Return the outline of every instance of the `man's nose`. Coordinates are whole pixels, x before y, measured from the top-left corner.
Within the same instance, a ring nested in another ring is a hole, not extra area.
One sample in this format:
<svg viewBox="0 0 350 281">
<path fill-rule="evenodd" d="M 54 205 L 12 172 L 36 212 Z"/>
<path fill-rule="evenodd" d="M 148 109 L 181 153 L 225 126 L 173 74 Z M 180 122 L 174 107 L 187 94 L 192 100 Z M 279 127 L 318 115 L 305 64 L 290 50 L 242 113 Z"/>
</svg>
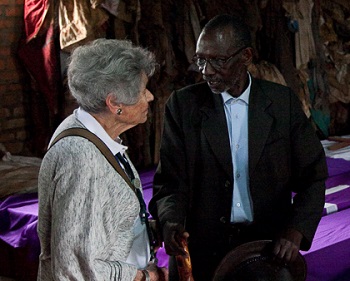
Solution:
<svg viewBox="0 0 350 281">
<path fill-rule="evenodd" d="M 215 68 L 211 65 L 210 61 L 207 60 L 204 65 L 202 69 L 201 68 L 201 73 L 206 76 L 208 76 L 214 74 L 216 72 Z"/>
</svg>

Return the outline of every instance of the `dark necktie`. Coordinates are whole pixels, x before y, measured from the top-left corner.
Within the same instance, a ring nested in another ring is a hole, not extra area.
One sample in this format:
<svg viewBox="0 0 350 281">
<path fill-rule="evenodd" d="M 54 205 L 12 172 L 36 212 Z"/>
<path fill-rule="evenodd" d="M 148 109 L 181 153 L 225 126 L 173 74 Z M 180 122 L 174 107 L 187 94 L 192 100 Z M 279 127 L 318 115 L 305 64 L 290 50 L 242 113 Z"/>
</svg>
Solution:
<svg viewBox="0 0 350 281">
<path fill-rule="evenodd" d="M 126 157 L 122 156 L 121 153 L 117 153 L 115 156 L 118 162 L 122 167 L 135 187 L 135 192 L 139 201 L 140 207 L 140 211 L 139 215 L 140 215 L 141 222 L 146 224 L 146 227 L 150 242 L 151 258 L 151 260 L 157 260 L 155 256 L 154 243 L 155 240 L 153 238 L 152 232 L 151 232 L 148 220 L 148 215 L 146 205 L 141 192 L 141 187 L 140 183 L 136 184 L 134 184 L 135 177 L 131 167 Z"/>
<path fill-rule="evenodd" d="M 135 177 L 132 170 L 130 165 L 128 161 L 125 156 L 122 156 L 120 152 L 115 155 L 119 163 L 123 165 L 124 170 L 128 176 L 131 181 L 135 179 Z"/>
<path fill-rule="evenodd" d="M 140 216 L 142 223 L 145 223 L 147 218 L 148 218 L 148 214 L 146 210 L 146 205 L 143 198 L 140 188 L 141 188 L 139 183 L 138 186 L 135 186 L 135 191 L 140 204 Z M 135 177 L 131 167 L 128 161 L 125 157 L 120 154 L 122 153 L 117 153 L 115 156 L 119 163 L 123 165 L 124 170 L 128 176 L 132 183 L 134 183 Z"/>
</svg>

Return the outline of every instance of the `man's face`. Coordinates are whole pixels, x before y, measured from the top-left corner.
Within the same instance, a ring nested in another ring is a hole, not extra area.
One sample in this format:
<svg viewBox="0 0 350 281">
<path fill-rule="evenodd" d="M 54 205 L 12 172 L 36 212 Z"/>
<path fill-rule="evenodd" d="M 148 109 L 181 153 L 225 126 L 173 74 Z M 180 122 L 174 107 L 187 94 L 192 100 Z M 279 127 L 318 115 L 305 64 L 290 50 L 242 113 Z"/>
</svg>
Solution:
<svg viewBox="0 0 350 281">
<path fill-rule="evenodd" d="M 225 91 L 229 92 L 231 95 L 236 96 L 240 95 L 243 79 L 246 75 L 247 68 L 241 59 L 242 52 L 245 48 L 240 48 L 234 47 L 234 33 L 229 29 L 228 28 L 218 31 L 205 31 L 201 33 L 197 42 L 196 51 L 196 61 L 203 76 L 203 78 L 208 84 L 213 93 L 219 94 Z"/>
</svg>

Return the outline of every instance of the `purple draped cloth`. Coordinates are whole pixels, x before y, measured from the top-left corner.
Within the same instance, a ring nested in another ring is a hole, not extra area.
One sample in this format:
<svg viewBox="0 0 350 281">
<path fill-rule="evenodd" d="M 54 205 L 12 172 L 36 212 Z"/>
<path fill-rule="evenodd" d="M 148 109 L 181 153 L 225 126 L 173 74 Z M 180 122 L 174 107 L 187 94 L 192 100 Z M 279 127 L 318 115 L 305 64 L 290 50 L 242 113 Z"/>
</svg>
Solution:
<svg viewBox="0 0 350 281">
<path fill-rule="evenodd" d="M 350 208 L 339 212 L 322 217 L 314 238 L 312 246 L 310 250 L 302 253 L 307 263 L 307 277 L 306 281 L 350 281 Z"/>
<path fill-rule="evenodd" d="M 37 240 L 36 226 L 37 222 L 38 206 L 38 197 L 37 193 L 31 193 L 27 194 L 14 195 L 7 197 L 4 201 L 0 202 L 0 238 L 7 243 L 16 248 L 26 246 L 30 240 Z"/>
<path fill-rule="evenodd" d="M 350 187 L 350 162 L 343 159 L 326 158 L 329 171 L 329 177 L 326 182 L 326 204 L 322 218 L 314 239 L 311 249 L 307 252 L 302 252 L 308 264 L 308 276 L 307 281 L 315 281 L 350 280 Z M 0 238 L 8 244 L 15 248 L 22 247 L 31 247 L 33 256 L 38 257 L 40 250 L 40 246 L 36 230 L 37 224 L 38 201 L 36 192 L 32 194 L 13 195 L 0 202 Z M 144 198 L 147 206 L 152 196 L 152 186 L 155 169 L 150 169 L 145 171 L 140 172 L 141 181 L 143 186 Z M 159 266 L 167 266 L 168 262 L 168 257 L 162 247 L 157 254 L 159 261 Z M 349 279 L 340 279 L 345 276 Z"/>
</svg>

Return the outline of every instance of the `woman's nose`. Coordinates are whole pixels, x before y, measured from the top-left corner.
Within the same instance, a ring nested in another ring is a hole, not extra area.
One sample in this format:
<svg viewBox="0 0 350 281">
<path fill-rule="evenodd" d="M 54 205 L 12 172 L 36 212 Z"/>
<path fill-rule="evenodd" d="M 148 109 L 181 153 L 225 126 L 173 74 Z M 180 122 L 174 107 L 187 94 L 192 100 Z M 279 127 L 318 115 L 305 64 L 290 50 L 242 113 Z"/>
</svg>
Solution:
<svg viewBox="0 0 350 281">
<path fill-rule="evenodd" d="M 154 100 L 154 96 L 147 88 L 147 92 L 146 97 L 148 102 L 153 101 Z"/>
</svg>

